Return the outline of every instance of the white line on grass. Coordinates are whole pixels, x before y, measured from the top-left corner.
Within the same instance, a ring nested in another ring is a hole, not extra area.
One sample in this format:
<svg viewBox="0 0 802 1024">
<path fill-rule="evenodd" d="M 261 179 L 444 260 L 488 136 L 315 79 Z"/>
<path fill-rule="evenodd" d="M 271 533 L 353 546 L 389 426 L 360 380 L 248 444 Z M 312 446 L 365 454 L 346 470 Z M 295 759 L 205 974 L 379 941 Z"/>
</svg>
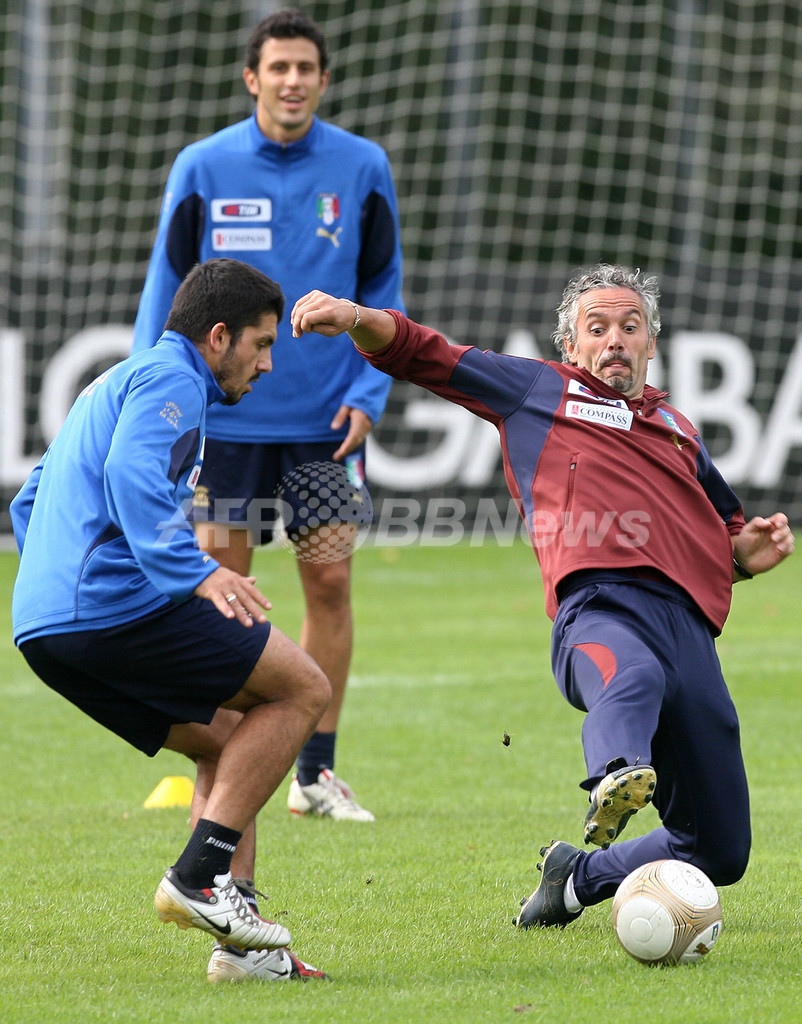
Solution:
<svg viewBox="0 0 802 1024">
<path fill-rule="evenodd" d="M 349 677 L 349 687 L 364 688 L 396 688 L 437 687 L 472 684 L 477 681 L 475 678 L 461 674 L 441 674 L 427 675 L 374 674 Z"/>
</svg>

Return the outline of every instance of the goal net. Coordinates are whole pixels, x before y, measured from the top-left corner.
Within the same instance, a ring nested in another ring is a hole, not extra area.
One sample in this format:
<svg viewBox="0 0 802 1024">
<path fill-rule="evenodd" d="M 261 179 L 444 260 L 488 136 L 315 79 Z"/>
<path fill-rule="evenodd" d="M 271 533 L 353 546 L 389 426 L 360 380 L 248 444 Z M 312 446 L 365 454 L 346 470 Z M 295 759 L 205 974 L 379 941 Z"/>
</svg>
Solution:
<svg viewBox="0 0 802 1024">
<path fill-rule="evenodd" d="M 602 260 L 638 265 L 661 279 L 664 324 L 652 378 L 694 422 L 751 515 L 781 507 L 802 521 L 802 352 L 799 297 L 802 280 L 802 8 L 795 2 L 708 3 L 703 0 L 565 0 L 561 3 L 463 0 L 336 0 L 301 5 L 326 31 L 333 75 L 320 115 L 382 144 L 390 156 L 400 202 L 407 312 L 461 342 L 552 358 L 553 310 L 573 269 Z M 0 11 L 0 261 L 0 531 L 8 531 L 7 503 L 48 441 L 77 390 L 101 368 L 127 351 L 167 172 L 180 147 L 247 115 L 253 107 L 239 76 L 249 29 L 279 4 L 209 0 L 5 0 Z M 420 517 L 449 504 L 468 520 L 490 499 L 506 518 L 506 495 L 496 440 L 481 423 L 407 385 L 397 384 L 372 442 L 368 465 L 376 497 Z"/>
</svg>

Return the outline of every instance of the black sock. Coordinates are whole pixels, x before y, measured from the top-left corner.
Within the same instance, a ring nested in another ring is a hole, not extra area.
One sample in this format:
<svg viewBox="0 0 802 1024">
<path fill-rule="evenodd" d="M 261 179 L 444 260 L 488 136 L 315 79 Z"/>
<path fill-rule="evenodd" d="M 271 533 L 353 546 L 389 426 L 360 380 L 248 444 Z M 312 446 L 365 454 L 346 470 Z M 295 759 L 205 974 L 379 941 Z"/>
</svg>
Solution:
<svg viewBox="0 0 802 1024">
<path fill-rule="evenodd" d="M 174 866 L 180 880 L 189 888 L 200 889 L 212 886 L 215 875 L 226 874 L 230 869 L 232 856 L 241 837 L 242 833 L 205 819 L 200 819 L 187 845 Z"/>
<path fill-rule="evenodd" d="M 298 781 L 301 786 L 306 786 L 317 782 L 319 773 L 326 768 L 333 769 L 336 738 L 336 732 L 315 732 L 310 738 L 300 752 L 297 761 L 297 771 Z"/>
</svg>

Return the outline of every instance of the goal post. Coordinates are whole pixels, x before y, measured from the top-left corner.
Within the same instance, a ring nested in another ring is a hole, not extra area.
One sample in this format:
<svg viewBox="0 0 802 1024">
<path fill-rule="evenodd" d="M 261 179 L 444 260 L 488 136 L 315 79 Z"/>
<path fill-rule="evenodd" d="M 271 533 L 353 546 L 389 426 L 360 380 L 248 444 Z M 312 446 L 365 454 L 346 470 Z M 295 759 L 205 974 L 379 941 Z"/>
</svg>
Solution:
<svg viewBox="0 0 802 1024">
<path fill-rule="evenodd" d="M 641 266 L 661 279 L 664 325 L 653 377 L 693 419 L 751 515 L 781 508 L 802 522 L 802 329 L 802 174 L 802 7 L 788 0 L 711 4 L 698 0 L 569 0 L 558 4 L 527 0 L 366 0 L 299 3 L 322 26 L 329 42 L 333 75 L 320 115 L 380 143 L 389 153 L 399 197 L 408 313 L 458 341 L 552 358 L 553 315 L 565 280 L 576 267 L 605 260 Z M 42 397 L 79 389 L 102 366 L 97 332 L 109 327 L 109 359 L 116 359 L 134 319 L 168 169 L 181 147 L 249 114 L 253 105 L 240 79 L 247 36 L 256 19 L 282 5 L 242 0 L 111 0 L 10 0 L 0 7 L 0 353 L 8 356 L 0 410 L 0 532 L 8 532 L 8 502 L 49 439 L 54 418 L 42 410 Z M 507 508 L 501 463 L 486 433 L 408 385 L 397 385 L 371 441 L 369 468 L 377 498 L 458 498 L 470 510 L 493 496 Z"/>
</svg>

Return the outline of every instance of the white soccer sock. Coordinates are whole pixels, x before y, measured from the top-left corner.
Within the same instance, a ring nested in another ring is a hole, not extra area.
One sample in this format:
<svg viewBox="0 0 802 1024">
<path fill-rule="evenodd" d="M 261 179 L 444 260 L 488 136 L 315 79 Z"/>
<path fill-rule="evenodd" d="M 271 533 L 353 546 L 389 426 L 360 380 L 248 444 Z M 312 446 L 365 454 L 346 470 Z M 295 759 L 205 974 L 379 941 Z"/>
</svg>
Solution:
<svg viewBox="0 0 802 1024">
<path fill-rule="evenodd" d="M 579 901 L 575 893 L 573 879 L 573 874 L 571 874 L 566 881 L 563 893 L 563 899 L 566 910 L 570 913 L 577 913 L 584 907 Z"/>
</svg>

